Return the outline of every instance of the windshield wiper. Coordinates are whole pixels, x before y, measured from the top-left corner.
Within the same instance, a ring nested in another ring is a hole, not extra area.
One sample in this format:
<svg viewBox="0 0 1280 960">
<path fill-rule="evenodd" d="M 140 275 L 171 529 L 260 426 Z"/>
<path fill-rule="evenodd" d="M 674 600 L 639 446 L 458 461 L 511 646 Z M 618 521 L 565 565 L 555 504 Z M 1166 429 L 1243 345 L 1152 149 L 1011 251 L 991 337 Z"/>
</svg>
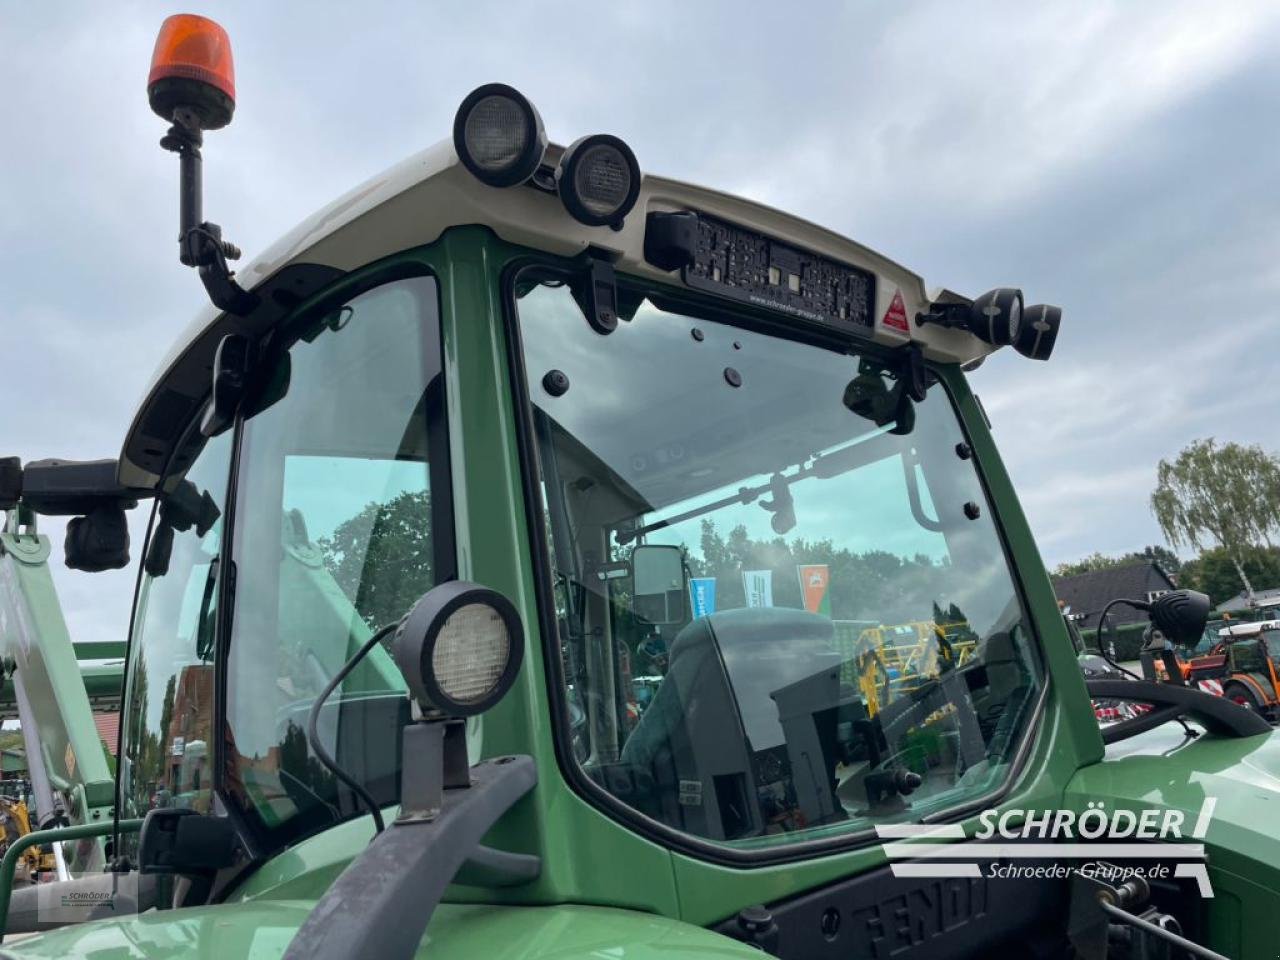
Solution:
<svg viewBox="0 0 1280 960">
<path fill-rule="evenodd" d="M 795 518 L 789 486 L 808 477 L 829 479 L 898 453 L 898 442 L 885 428 L 828 453 L 816 456 L 806 465 L 799 465 L 792 474 L 775 473 L 768 482 L 754 487 L 742 486 L 737 492 L 715 501 L 692 508 L 667 518 L 634 528 L 616 531 L 615 536 L 618 545 L 625 545 L 649 533 L 737 504 L 750 504 L 766 493 L 772 493 L 773 500 L 760 503 L 762 507 L 774 514 L 772 525 L 776 533 L 785 534 L 795 525 Z"/>
</svg>

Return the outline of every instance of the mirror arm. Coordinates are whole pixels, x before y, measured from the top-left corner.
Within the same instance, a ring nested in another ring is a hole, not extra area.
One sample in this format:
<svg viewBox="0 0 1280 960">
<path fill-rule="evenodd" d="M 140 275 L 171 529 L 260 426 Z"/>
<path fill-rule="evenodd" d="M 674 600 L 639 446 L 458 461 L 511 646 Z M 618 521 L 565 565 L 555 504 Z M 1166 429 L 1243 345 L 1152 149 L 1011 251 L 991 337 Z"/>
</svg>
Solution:
<svg viewBox="0 0 1280 960">
<path fill-rule="evenodd" d="M 1112 699 L 1153 704 L 1155 708 L 1150 713 L 1114 724 L 1102 730 L 1103 744 L 1110 744 L 1144 732 L 1183 715 L 1190 715 L 1204 724 L 1210 732 L 1231 737 L 1246 737 L 1269 733 L 1272 729 L 1269 723 L 1259 715 L 1230 701 L 1193 688 L 1139 680 L 1086 679 L 1086 689 L 1091 699 Z"/>
</svg>

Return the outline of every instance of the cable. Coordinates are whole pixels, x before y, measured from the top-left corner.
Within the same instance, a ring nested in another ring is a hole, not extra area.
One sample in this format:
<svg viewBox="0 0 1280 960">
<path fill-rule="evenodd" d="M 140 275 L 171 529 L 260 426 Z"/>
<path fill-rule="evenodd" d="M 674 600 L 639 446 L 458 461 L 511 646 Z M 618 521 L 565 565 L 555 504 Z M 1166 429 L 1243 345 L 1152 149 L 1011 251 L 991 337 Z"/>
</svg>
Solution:
<svg viewBox="0 0 1280 960">
<path fill-rule="evenodd" d="M 1123 922 L 1134 926 L 1153 936 L 1160 938 L 1182 949 L 1191 955 L 1209 960 L 1228 960 L 1224 956 L 1157 925 L 1141 917 L 1131 913 L 1105 900 L 1099 900 L 1098 904 L 1105 913 Z"/>
<path fill-rule="evenodd" d="M 352 790 L 369 809 L 375 825 L 375 833 L 380 833 L 386 828 L 380 809 L 365 787 L 339 766 L 321 743 L 318 734 L 318 720 L 321 708 L 337 687 L 372 649 L 399 626 L 399 620 L 376 631 L 330 680 L 312 705 L 308 719 L 307 738 L 311 750 L 325 767 Z"/>
<path fill-rule="evenodd" d="M 1097 634 L 1099 652 L 1103 659 L 1114 669 L 1136 680 L 1142 680 L 1143 678 L 1116 663 L 1107 652 L 1103 640 L 1103 636 L 1107 617 L 1112 606 L 1122 603 L 1132 606 L 1136 609 L 1146 609 L 1146 605 L 1138 601 L 1121 598 L 1116 598 L 1107 603 L 1100 616 Z"/>
</svg>

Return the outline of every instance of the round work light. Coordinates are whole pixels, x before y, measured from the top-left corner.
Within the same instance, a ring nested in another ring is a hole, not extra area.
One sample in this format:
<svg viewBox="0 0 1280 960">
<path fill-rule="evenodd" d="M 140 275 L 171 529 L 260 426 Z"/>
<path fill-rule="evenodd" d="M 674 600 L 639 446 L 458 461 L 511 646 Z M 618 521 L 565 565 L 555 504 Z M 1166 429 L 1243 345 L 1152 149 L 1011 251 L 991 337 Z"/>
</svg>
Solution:
<svg viewBox="0 0 1280 960">
<path fill-rule="evenodd" d="M 567 211 L 580 222 L 590 226 L 620 226 L 635 204 L 640 190 L 640 170 L 633 152 L 621 139 L 610 135 L 598 134 L 579 139 L 565 149 L 556 172 L 558 191 Z"/>
<path fill-rule="evenodd" d="M 172 122 L 176 108 L 186 108 L 194 111 L 203 130 L 213 130 L 226 126 L 232 118 L 235 104 L 234 68 L 230 40 L 225 30 L 214 21 L 193 14 L 177 14 L 169 17 L 163 22 L 155 44 L 147 85 L 149 102 L 153 110 L 165 120 Z"/>
<path fill-rule="evenodd" d="M 526 181 L 535 173 L 542 161 L 547 145 L 547 138 L 540 115 L 527 98 L 508 85 L 492 82 L 477 88 L 463 100 L 455 117 L 453 136 L 456 151 L 463 165 L 482 182 L 495 187 L 510 187 Z"/>
<path fill-rule="evenodd" d="M 514 606 L 501 593 L 464 581 L 452 581 L 433 588 L 418 601 L 397 630 L 394 640 L 394 656 L 411 692 L 424 711 L 437 710 L 449 716 L 463 717 L 481 713 L 499 702 L 513 683 L 522 661 L 524 641 L 522 626 Z"/>
<path fill-rule="evenodd" d="M 1028 358 L 1040 360 L 1047 360 L 1052 352 L 1061 323 L 1062 309 L 1056 306 L 1039 304 L 1024 308 L 1021 327 L 1014 341 L 1014 346 L 1017 351 Z"/>
<path fill-rule="evenodd" d="M 1021 290 L 1010 288 L 998 288 L 982 295 L 974 301 L 970 321 L 970 331 L 987 343 L 998 346 L 1008 345 L 1017 339 L 1023 320 L 1023 296 Z"/>
</svg>

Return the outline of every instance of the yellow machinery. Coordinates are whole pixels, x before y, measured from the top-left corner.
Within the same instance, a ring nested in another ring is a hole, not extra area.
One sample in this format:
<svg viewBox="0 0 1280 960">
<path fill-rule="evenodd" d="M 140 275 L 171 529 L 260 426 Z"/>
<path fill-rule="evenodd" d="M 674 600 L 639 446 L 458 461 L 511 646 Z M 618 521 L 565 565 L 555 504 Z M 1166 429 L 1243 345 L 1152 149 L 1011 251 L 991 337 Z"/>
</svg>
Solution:
<svg viewBox="0 0 1280 960">
<path fill-rule="evenodd" d="M 853 655 L 846 665 L 846 680 L 857 685 L 871 716 L 875 716 L 883 706 L 900 695 L 915 690 L 925 682 L 938 676 L 945 667 L 961 667 L 974 654 L 976 643 L 966 623 L 939 624 L 933 621 L 917 621 L 896 625 L 867 627 L 860 632 L 853 646 Z"/>
<path fill-rule="evenodd" d="M 26 802 L 22 800 L 0 795 L 0 824 L 3 828 L 3 839 L 0 843 L 0 855 L 17 839 L 31 832 L 30 817 Z M 38 847 L 32 847 L 23 853 L 19 868 L 20 871 L 25 870 L 28 878 L 34 881 L 42 871 L 52 872 L 56 870 L 55 858 L 52 852 L 44 852 Z"/>
</svg>

